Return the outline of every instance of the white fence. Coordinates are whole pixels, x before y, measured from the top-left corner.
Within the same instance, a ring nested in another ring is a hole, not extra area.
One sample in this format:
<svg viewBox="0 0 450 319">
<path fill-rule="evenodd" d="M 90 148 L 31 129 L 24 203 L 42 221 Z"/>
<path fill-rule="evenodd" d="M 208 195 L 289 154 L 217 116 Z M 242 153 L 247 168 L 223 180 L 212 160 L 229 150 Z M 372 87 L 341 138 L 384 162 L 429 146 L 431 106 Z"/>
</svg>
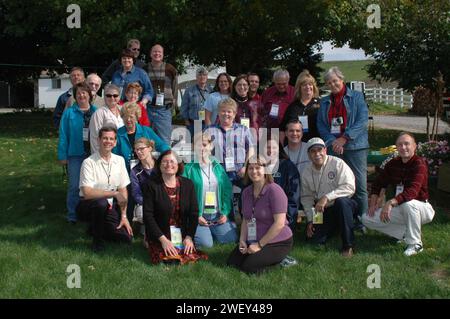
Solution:
<svg viewBox="0 0 450 319">
<path fill-rule="evenodd" d="M 379 87 L 367 88 L 366 86 L 365 90 L 366 100 L 368 101 L 379 102 L 387 104 L 396 105 L 402 107 L 412 108 L 413 102 L 413 96 L 404 92 L 403 89 L 389 88 L 383 88 Z"/>
</svg>

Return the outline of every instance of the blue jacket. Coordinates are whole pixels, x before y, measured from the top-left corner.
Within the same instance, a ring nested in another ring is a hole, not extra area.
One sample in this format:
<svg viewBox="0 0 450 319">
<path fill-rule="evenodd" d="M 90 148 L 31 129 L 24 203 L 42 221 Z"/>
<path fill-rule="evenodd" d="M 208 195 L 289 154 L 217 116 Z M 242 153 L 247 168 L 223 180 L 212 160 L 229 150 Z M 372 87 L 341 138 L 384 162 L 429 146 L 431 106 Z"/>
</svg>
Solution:
<svg viewBox="0 0 450 319">
<path fill-rule="evenodd" d="M 130 162 L 134 149 L 134 145 L 132 146 L 129 141 L 126 126 L 122 126 L 122 127 L 118 129 L 117 139 L 117 143 L 116 147 L 112 150 L 113 153 L 124 157 L 125 161 L 128 171 L 130 170 Z M 139 125 L 140 124 L 136 123 L 135 140 L 139 138 L 144 137 L 155 142 L 155 147 L 157 151 L 161 153 L 165 151 L 171 149 L 151 128 Z"/>
<path fill-rule="evenodd" d="M 368 131 L 367 127 L 368 123 L 368 108 L 362 93 L 347 88 L 346 93 L 344 96 L 344 103 L 347 113 L 347 125 L 343 135 L 349 139 L 344 146 L 344 150 L 355 150 L 364 149 L 369 147 L 368 138 Z M 317 127 L 321 137 L 329 147 L 336 138 L 331 132 L 331 128 L 328 119 L 328 115 L 331 104 L 330 96 L 327 96 L 321 99 L 320 107 L 318 112 L 317 121 Z"/>
<path fill-rule="evenodd" d="M 123 74 L 123 66 L 117 71 L 113 74 L 112 78 L 111 83 L 117 85 L 122 90 L 121 97 L 122 100 L 126 100 L 125 90 L 128 84 L 134 82 L 138 82 L 143 89 L 140 99 L 145 98 L 151 103 L 154 93 L 148 74 L 142 69 L 138 67 L 133 66 L 131 70 L 125 74 Z"/>
<path fill-rule="evenodd" d="M 294 226 L 297 221 L 292 219 L 297 216 L 299 207 L 300 199 L 300 175 L 298 171 L 296 166 L 288 159 L 280 159 L 279 164 L 278 171 L 275 173 L 273 175 L 275 183 L 279 185 L 284 191 L 288 199 L 288 210 L 287 214 L 290 227 Z"/>
<path fill-rule="evenodd" d="M 204 90 L 199 88 L 198 83 L 187 88 L 184 93 L 182 99 L 180 110 L 181 117 L 184 119 L 198 120 L 198 114 L 199 110 L 203 108 L 205 102 L 209 95 L 212 90 L 208 84 Z"/>
<path fill-rule="evenodd" d="M 131 170 L 130 174 L 131 184 L 131 194 L 136 203 L 143 206 L 143 202 L 142 187 L 146 184 L 150 177 L 153 173 L 153 169 L 149 170 L 144 169 L 142 166 L 141 162 L 140 162 Z"/>
<path fill-rule="evenodd" d="M 67 160 L 71 156 L 82 156 L 87 155 L 85 152 L 83 140 L 84 115 L 77 103 L 76 103 L 64 111 L 61 120 L 59 130 L 58 153 L 58 160 Z M 95 106 L 91 105 L 89 111 L 88 117 L 89 119 L 96 110 Z M 89 127 L 89 120 L 88 122 L 87 121 Z"/>
</svg>

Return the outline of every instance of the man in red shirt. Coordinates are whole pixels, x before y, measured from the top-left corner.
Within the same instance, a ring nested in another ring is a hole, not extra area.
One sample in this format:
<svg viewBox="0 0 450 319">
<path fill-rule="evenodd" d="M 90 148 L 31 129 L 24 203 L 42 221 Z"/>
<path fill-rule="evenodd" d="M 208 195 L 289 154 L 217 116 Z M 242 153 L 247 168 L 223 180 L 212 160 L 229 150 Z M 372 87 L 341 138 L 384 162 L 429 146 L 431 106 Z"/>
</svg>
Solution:
<svg viewBox="0 0 450 319">
<path fill-rule="evenodd" d="M 270 132 L 270 128 L 279 128 L 280 124 L 289 105 L 294 99 L 295 90 L 293 86 L 289 85 L 290 76 L 288 71 L 283 69 L 277 69 L 273 75 L 273 80 L 274 86 L 267 88 L 263 93 L 261 99 L 265 113 L 265 123 Z"/>
<path fill-rule="evenodd" d="M 367 214 L 363 216 L 363 223 L 366 227 L 377 230 L 400 240 L 406 241 L 407 246 L 404 252 L 405 256 L 412 256 L 422 251 L 423 247 L 421 237 L 421 225 L 431 222 L 435 214 L 434 210 L 428 200 L 428 168 L 426 160 L 416 155 L 415 152 L 417 147 L 414 135 L 402 131 L 396 140 L 396 144 L 399 156 L 388 162 L 372 188 L 369 204 L 369 209 Z M 395 197 L 389 200 L 383 205 L 379 205 L 386 188 L 390 184 L 394 186 L 396 190 Z"/>
</svg>

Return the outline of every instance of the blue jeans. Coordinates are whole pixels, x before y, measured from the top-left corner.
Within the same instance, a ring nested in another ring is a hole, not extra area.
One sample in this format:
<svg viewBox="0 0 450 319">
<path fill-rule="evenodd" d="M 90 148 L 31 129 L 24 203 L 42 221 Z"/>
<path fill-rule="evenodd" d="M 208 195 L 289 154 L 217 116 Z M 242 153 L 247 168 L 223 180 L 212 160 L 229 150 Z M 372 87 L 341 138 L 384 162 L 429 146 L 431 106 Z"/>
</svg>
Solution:
<svg viewBox="0 0 450 319">
<path fill-rule="evenodd" d="M 160 107 L 156 108 L 153 106 L 149 106 L 147 110 L 148 110 L 148 114 L 151 122 L 152 128 L 155 132 L 167 145 L 171 145 L 172 121 L 172 109 L 170 108 Z"/>
<path fill-rule="evenodd" d="M 68 158 L 68 162 L 67 166 L 68 170 L 68 179 L 67 202 L 67 211 L 68 209 L 67 220 L 70 221 L 77 221 L 76 208 L 78 204 L 80 199 L 79 192 L 79 186 L 80 172 L 83 160 L 87 157 L 84 156 L 73 156 Z"/>
<path fill-rule="evenodd" d="M 368 149 L 362 149 L 358 150 L 345 150 L 342 156 L 338 156 L 331 151 L 330 154 L 341 158 L 351 169 L 355 176 L 355 180 L 356 192 L 352 198 L 355 199 L 358 205 L 358 215 L 361 216 L 367 213 L 368 209 L 368 203 L 367 180 L 367 163 Z"/>
<path fill-rule="evenodd" d="M 201 247 L 205 247 L 209 248 L 213 246 L 213 239 L 220 243 L 234 243 L 238 240 L 235 224 L 231 223 L 229 219 L 227 222 L 221 225 L 217 224 L 212 225 L 208 226 L 204 226 L 198 225 L 197 228 L 194 240 L 196 246 Z M 219 219 L 219 214 L 204 214 L 203 216 L 207 221 L 211 221 L 213 222 Z"/>
</svg>

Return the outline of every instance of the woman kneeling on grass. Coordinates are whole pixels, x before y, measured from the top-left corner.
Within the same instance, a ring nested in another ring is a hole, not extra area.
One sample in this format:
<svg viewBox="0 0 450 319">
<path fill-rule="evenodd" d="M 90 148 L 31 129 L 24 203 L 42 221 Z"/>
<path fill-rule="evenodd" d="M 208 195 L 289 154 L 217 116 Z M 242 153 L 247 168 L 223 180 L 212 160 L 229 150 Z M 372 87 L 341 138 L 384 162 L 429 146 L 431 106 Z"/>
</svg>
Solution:
<svg viewBox="0 0 450 319">
<path fill-rule="evenodd" d="M 194 262 L 200 259 L 207 259 L 206 255 L 196 250 L 193 240 L 198 222 L 198 206 L 193 183 L 188 179 L 180 176 L 183 172 L 184 166 L 173 151 L 167 150 L 158 158 L 155 169 L 155 175 L 151 176 L 148 183 L 143 188 L 143 217 L 149 246 L 148 250 L 152 264 L 167 263 L 183 264 Z"/>
<path fill-rule="evenodd" d="M 228 260 L 227 264 L 237 268 L 247 273 L 260 273 L 268 269 L 268 267 L 279 264 L 288 254 L 292 248 L 293 242 L 293 235 L 286 218 L 288 202 L 287 197 L 281 187 L 275 183 L 270 172 L 266 171 L 267 161 L 261 156 L 257 155 L 252 157 L 247 161 L 244 180 L 248 183 L 248 179 L 253 183 L 242 191 L 242 206 L 243 220 L 241 228 L 239 245 L 233 250 Z"/>
</svg>

